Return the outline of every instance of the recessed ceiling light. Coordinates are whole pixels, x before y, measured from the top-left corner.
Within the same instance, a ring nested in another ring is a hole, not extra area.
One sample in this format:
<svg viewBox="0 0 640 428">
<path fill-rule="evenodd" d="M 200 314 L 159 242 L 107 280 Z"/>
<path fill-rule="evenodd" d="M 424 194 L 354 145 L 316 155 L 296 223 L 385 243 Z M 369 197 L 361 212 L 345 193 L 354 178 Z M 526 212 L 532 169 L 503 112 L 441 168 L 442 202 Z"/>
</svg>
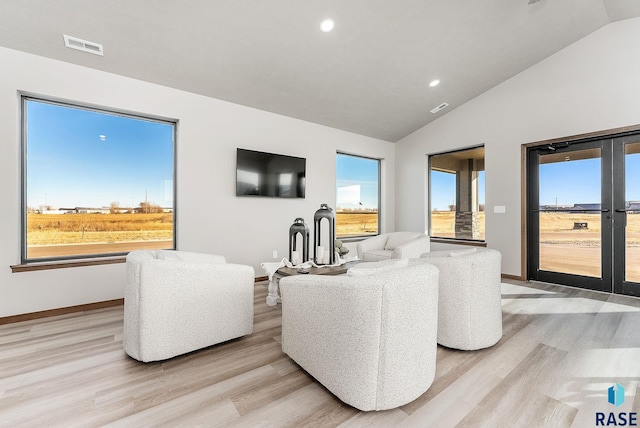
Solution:
<svg viewBox="0 0 640 428">
<path fill-rule="evenodd" d="M 322 32 L 329 32 L 333 30 L 335 26 L 335 21 L 330 18 L 326 18 L 328 19 L 324 19 L 321 23 L 320 28 Z"/>
<path fill-rule="evenodd" d="M 429 83 L 429 87 L 434 87 L 438 85 L 439 85 L 440 81 L 441 80 L 436 79 L 434 80 L 433 80 Z"/>
</svg>

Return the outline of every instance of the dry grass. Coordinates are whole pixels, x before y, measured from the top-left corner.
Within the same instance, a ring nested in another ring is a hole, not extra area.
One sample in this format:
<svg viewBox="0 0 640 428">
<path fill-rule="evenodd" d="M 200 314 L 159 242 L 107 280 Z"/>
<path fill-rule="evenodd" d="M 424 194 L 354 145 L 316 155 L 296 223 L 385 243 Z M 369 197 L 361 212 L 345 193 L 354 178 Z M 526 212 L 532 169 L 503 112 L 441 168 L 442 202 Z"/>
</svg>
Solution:
<svg viewBox="0 0 640 428">
<path fill-rule="evenodd" d="M 376 235 L 378 232 L 378 216 L 377 212 L 346 212 L 336 211 L 336 236 L 340 237 L 362 235 Z"/>
<path fill-rule="evenodd" d="M 73 214 L 54 215 L 29 213 L 27 220 L 29 245 L 42 245 L 96 242 L 119 242 L 139 240 L 171 239 L 173 234 L 173 213 L 145 214 Z M 578 213 L 541 213 L 540 227 L 543 241 L 547 243 L 566 243 L 566 241 L 581 241 L 586 244 L 600 234 L 600 215 L 596 213 L 592 214 Z M 378 216 L 376 212 L 341 212 L 336 212 L 337 236 L 348 236 L 368 234 L 374 235 L 378 233 Z M 432 215 L 431 236 L 454 237 L 455 212 L 433 212 Z M 640 215 L 628 215 L 627 231 L 631 238 L 636 234 L 640 234 Z M 573 230 L 574 223 L 586 222 L 589 228 L 582 230 Z M 485 222 L 484 213 L 480 213 L 480 228 L 484 230 Z"/>
<path fill-rule="evenodd" d="M 28 213 L 27 220 L 28 245 L 45 245 L 102 242 L 109 243 L 148 240 L 170 240 L 173 236 L 173 213 L 145 214 L 65 214 L 57 215 Z"/>
</svg>

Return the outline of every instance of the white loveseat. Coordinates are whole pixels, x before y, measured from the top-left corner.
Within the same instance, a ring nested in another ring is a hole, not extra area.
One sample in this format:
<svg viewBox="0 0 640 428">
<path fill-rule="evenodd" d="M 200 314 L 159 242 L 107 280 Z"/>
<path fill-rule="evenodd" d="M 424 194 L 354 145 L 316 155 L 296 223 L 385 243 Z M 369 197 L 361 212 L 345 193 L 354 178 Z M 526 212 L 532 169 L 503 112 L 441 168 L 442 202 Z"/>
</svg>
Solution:
<svg viewBox="0 0 640 428">
<path fill-rule="evenodd" d="M 475 350 L 490 347 L 499 341 L 502 335 L 501 278 L 501 253 L 497 250 L 482 248 L 472 248 L 463 250 L 429 252 L 422 255 L 420 261 L 435 265 L 440 270 L 440 281 L 438 319 L 438 343 L 446 347 L 463 350 Z M 411 263 L 419 262 L 411 259 Z"/>
<path fill-rule="evenodd" d="M 417 258 L 422 254 L 430 251 L 430 238 L 423 233 L 417 232 L 392 232 L 390 233 L 384 233 L 368 239 L 358 242 L 356 247 L 358 258 L 363 261 L 372 262 L 390 259 Z"/>
<path fill-rule="evenodd" d="M 124 304 L 124 331 L 123 344 L 125 352 L 135 359 L 146 362 L 166 359 L 232 339 L 249 334 L 253 331 L 253 313 L 254 269 L 250 266 L 227 264 L 223 256 L 179 251 L 160 250 L 154 251 L 140 250 L 129 252 L 126 261 L 127 274 Z"/>
<path fill-rule="evenodd" d="M 412 401 L 428 390 L 435 377 L 438 285 L 438 271 L 434 266 L 424 263 L 406 268 L 407 260 L 401 260 L 405 266 L 375 268 L 375 263 L 361 263 L 344 275 L 339 276 L 301 275 L 282 278 L 280 284 L 282 303 L 282 348 L 292 359 L 342 401 L 363 411 L 391 409 Z"/>
</svg>

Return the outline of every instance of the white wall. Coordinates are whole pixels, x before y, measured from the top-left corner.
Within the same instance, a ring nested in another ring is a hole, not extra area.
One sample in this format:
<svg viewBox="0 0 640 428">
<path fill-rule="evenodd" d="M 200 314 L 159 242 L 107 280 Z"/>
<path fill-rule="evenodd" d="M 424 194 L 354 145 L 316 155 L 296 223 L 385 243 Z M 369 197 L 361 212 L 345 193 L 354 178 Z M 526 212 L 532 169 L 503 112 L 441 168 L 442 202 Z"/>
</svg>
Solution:
<svg viewBox="0 0 640 428">
<path fill-rule="evenodd" d="M 335 155 L 337 150 L 383 159 L 382 230 L 391 230 L 395 222 L 393 208 L 394 144 L 266 112 L 12 50 L 0 48 L 0 142 L 2 149 L 0 160 L 0 243 L 0 264 L 5 266 L 0 272 L 0 317 L 114 299 L 123 298 L 124 264 L 16 273 L 11 273 L 9 266 L 20 263 L 20 118 L 19 91 L 38 95 L 179 120 L 177 146 L 177 240 L 179 249 L 224 254 L 229 262 L 247 264 L 256 268 L 256 276 L 264 275 L 259 266 L 262 261 L 272 261 L 272 251 L 277 250 L 280 257 L 286 256 L 288 249 L 288 229 L 296 217 L 304 217 L 313 231 L 313 215 L 322 202 L 335 207 Z M 297 200 L 235 197 L 235 147 L 274 152 L 307 158 L 307 177 L 306 200 Z"/>
<path fill-rule="evenodd" d="M 486 239 L 488 247 L 500 250 L 503 255 L 503 273 L 521 276 L 521 145 L 537 141 L 640 124 L 640 41 L 640 18 L 610 24 L 424 127 L 396 144 L 396 230 L 426 230 L 426 154 L 484 144 L 486 151 Z M 506 207 L 506 214 L 494 214 L 492 208 L 498 204 Z M 446 89 L 446 75 L 441 85 Z"/>
</svg>

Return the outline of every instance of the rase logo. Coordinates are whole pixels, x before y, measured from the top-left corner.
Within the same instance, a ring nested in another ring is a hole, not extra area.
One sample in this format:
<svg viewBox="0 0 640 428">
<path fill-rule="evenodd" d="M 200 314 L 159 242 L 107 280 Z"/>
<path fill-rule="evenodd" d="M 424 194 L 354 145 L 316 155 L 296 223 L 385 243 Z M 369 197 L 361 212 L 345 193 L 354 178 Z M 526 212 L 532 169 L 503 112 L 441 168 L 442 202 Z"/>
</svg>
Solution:
<svg viewBox="0 0 640 428">
<path fill-rule="evenodd" d="M 609 412 L 608 414 L 603 412 L 596 412 L 596 426 L 637 426 L 637 412 Z M 608 402 L 616 407 L 620 406 L 624 403 L 625 399 L 624 387 L 617 383 L 609 388 L 608 389 Z"/>
<path fill-rule="evenodd" d="M 624 403 L 624 387 L 617 383 L 608 389 L 608 402 L 618 407 Z"/>
</svg>

